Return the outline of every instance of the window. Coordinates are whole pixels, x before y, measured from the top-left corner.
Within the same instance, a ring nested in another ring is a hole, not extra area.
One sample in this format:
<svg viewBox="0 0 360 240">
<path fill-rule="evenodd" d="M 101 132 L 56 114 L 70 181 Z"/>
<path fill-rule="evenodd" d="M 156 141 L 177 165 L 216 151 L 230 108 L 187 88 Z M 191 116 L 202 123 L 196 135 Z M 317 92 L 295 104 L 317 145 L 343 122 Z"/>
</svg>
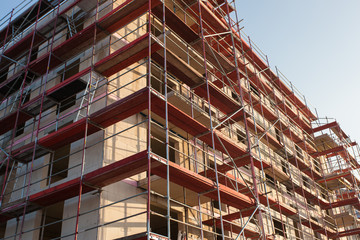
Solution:
<svg viewBox="0 0 360 240">
<path fill-rule="evenodd" d="M 223 239 L 222 236 L 222 232 L 221 228 L 216 228 L 217 237 L 215 238 L 218 240 L 222 240 Z"/>
<path fill-rule="evenodd" d="M 307 177 L 303 176 L 302 175 L 303 184 L 304 186 L 310 189 L 311 185 L 310 186 L 310 181 Z"/>
<path fill-rule="evenodd" d="M 219 201 L 214 200 L 212 201 L 213 205 L 214 208 L 219 210 L 220 208 L 220 206 Z"/>
<path fill-rule="evenodd" d="M 302 155 L 302 150 L 299 146 L 295 145 L 296 153 L 297 157 L 298 157 L 303 160 L 304 158 L 303 153 Z"/>
<path fill-rule="evenodd" d="M 52 160 L 51 164 L 49 168 L 49 179 L 48 183 L 53 183 L 58 181 L 67 177 L 68 173 L 68 169 L 70 153 L 70 144 L 67 145 L 58 149 L 53 153 Z"/>
<path fill-rule="evenodd" d="M 315 167 L 316 170 L 320 172 L 320 164 L 319 160 L 315 159 L 313 159 L 313 163 Z"/>
<path fill-rule="evenodd" d="M 292 189 L 288 186 L 286 186 L 286 191 L 290 196 L 294 196 L 293 195 Z"/>
<path fill-rule="evenodd" d="M 275 133 L 277 141 L 280 143 L 281 143 L 281 136 L 280 132 L 277 128 L 273 128 L 275 129 Z"/>
<path fill-rule="evenodd" d="M 166 208 L 159 207 L 157 206 L 151 205 L 151 211 L 156 213 L 158 214 L 151 214 L 150 217 L 150 227 L 152 232 L 159 234 L 163 236 L 167 236 L 167 220 L 166 218 L 167 212 Z M 178 233 L 179 231 L 177 222 L 171 220 L 170 223 L 170 232 L 171 234 L 170 239 L 177 239 L 178 237 Z M 177 220 L 179 219 L 177 213 L 173 211 L 170 211 L 170 217 Z"/>
<path fill-rule="evenodd" d="M 58 113 L 60 113 L 70 108 L 75 105 L 76 101 L 76 95 L 74 95 L 66 99 L 59 103 L 57 109 Z"/>
<path fill-rule="evenodd" d="M 284 162 L 286 161 L 281 160 L 282 171 L 285 173 L 288 173 L 288 167 L 286 163 Z"/>
<path fill-rule="evenodd" d="M 292 107 L 291 103 L 287 100 L 285 98 L 285 102 L 287 106 L 291 109 Z"/>
<path fill-rule="evenodd" d="M 283 224 L 278 220 L 274 218 L 273 217 L 273 222 L 276 236 L 277 235 L 284 236 L 284 234 L 286 238 L 286 231 L 285 226 L 283 229 Z"/>
<path fill-rule="evenodd" d="M 323 191 L 321 191 L 321 196 L 323 199 L 327 199 L 327 194 Z"/>
<path fill-rule="evenodd" d="M 76 94 L 75 94 L 71 91 L 69 91 L 67 92 L 71 94 L 65 94 L 59 99 L 58 110 L 57 108 L 58 113 L 60 113 L 70 108 L 75 105 L 76 101 Z M 61 82 L 64 81 L 74 75 L 79 72 L 79 67 L 80 59 L 78 59 L 73 62 L 67 65 L 63 71 L 59 73 L 61 77 Z"/>
<path fill-rule="evenodd" d="M 267 174 L 265 174 L 266 178 L 268 183 L 272 185 L 275 185 L 275 181 L 274 178 Z"/>
<path fill-rule="evenodd" d="M 239 99 L 236 93 L 235 93 L 231 91 L 231 94 L 232 98 L 236 100 L 237 102 Z"/>
<path fill-rule="evenodd" d="M 19 124 L 18 125 L 16 128 L 15 137 L 16 137 L 24 133 L 25 123 L 24 121 L 23 123 Z M 25 96 L 24 96 L 22 100 L 22 104 L 23 104 L 29 101 L 30 97 L 30 92 L 27 92 Z M 18 103 L 19 102 L 15 103 L 18 104 Z"/>
<path fill-rule="evenodd" d="M 256 87 L 251 84 L 250 85 L 250 90 L 256 95 L 260 97 L 259 91 L 256 89 Z"/>
<path fill-rule="evenodd" d="M 240 142 L 244 144 L 245 144 L 246 138 L 246 134 L 241 131 L 238 129 L 236 129 L 236 133 L 238 142 Z"/>
<path fill-rule="evenodd" d="M 306 203 L 311 206 L 313 206 L 313 205 L 312 201 L 308 198 L 306 198 Z"/>
<path fill-rule="evenodd" d="M 41 223 L 45 223 L 44 224 L 40 229 L 39 239 L 57 239 L 61 237 L 62 221 L 63 216 L 64 202 L 60 202 L 46 208 L 46 212 L 45 210 L 43 210 L 42 219 Z"/>
<path fill-rule="evenodd" d="M 166 145 L 165 136 L 161 136 L 160 134 L 152 133 L 153 137 L 151 139 L 151 151 L 156 154 L 165 159 L 166 159 Z M 175 162 L 175 140 L 171 138 L 169 138 L 169 161 L 174 162 Z"/>
</svg>

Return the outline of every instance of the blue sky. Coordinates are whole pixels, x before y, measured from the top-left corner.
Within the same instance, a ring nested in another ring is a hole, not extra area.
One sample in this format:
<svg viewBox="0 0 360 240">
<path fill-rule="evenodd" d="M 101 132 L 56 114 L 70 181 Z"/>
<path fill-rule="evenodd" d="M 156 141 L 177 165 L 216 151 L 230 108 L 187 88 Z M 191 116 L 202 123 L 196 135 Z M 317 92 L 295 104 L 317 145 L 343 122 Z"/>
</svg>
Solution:
<svg viewBox="0 0 360 240">
<path fill-rule="evenodd" d="M 244 19 L 241 23 L 245 31 L 263 52 L 268 55 L 271 67 L 277 66 L 286 76 L 305 96 L 308 102 L 317 109 L 320 117 L 329 117 L 336 118 L 345 132 L 353 139 L 360 141 L 360 115 L 358 108 L 359 104 L 360 78 L 357 72 L 360 68 L 360 0 L 349 0 L 343 1 L 333 0 L 242 0 L 237 2 L 237 10 L 240 19 Z"/>
<path fill-rule="evenodd" d="M 360 70 L 360 0 L 348 0 L 344 1 L 336 0 L 236 0 L 239 18 L 244 19 L 241 23 L 245 31 L 263 52 L 268 55 L 272 67 L 277 66 L 286 76 L 305 96 L 307 100 L 312 106 L 317 108 L 320 117 L 336 118 L 345 132 L 349 134 L 353 139 L 360 141 L 360 127 L 356 127 L 360 122 L 359 104 L 360 78 L 357 70 Z M 3 1 L 0 11 L 0 19 L 15 6 L 24 0 L 13 0 L 11 1 Z"/>
</svg>

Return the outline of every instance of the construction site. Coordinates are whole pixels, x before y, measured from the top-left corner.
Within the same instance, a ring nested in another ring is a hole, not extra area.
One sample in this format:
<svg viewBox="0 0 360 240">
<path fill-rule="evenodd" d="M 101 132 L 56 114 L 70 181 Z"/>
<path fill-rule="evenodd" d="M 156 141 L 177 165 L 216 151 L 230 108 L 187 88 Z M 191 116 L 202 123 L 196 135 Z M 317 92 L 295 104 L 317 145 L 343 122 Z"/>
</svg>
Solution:
<svg viewBox="0 0 360 240">
<path fill-rule="evenodd" d="M 0 220 L 0 239 L 62 239 L 175 240 L 312 239 L 332 239 L 351 240 L 360 239 L 359 162 L 359 147 L 342 129 L 336 120 L 321 117 L 309 106 L 305 98 L 277 68 L 270 68 L 268 59 L 243 31 L 234 0 L 25 0 L 0 20 Z"/>
</svg>

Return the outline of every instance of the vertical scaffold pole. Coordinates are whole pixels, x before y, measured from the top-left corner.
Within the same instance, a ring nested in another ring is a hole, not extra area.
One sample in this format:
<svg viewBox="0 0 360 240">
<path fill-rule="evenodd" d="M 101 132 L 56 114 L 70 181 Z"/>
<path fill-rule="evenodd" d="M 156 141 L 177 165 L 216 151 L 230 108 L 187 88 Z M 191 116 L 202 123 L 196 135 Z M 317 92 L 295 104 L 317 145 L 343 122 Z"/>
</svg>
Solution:
<svg viewBox="0 0 360 240">
<path fill-rule="evenodd" d="M 85 128 L 83 142 L 82 154 L 81 163 L 80 178 L 78 198 L 77 206 L 76 219 L 74 236 L 74 240 L 78 240 L 79 228 L 80 212 L 82 196 L 83 182 L 85 168 L 86 156 L 87 140 L 89 124 L 89 111 L 91 100 L 90 102 L 91 88 L 92 75 L 94 72 L 94 67 L 96 44 L 97 25 L 98 17 L 99 4 L 99 0 L 96 0 L 96 4 L 95 17 L 94 22 L 95 22 L 93 42 L 92 44 L 91 59 L 91 70 L 89 74 L 89 82 L 90 80 L 89 88 L 90 88 L 87 93 L 87 99 L 85 119 Z M 81 111 L 81 109 L 78 110 Z"/>
<path fill-rule="evenodd" d="M 224 240 L 225 239 L 224 234 L 224 225 L 223 221 L 222 208 L 220 192 L 219 185 L 219 178 L 217 168 L 217 161 L 215 147 L 215 132 L 213 126 L 211 105 L 211 101 L 209 85 L 208 71 L 207 67 L 206 50 L 206 45 L 205 47 L 206 42 L 205 38 L 203 22 L 202 13 L 202 4 L 201 0 L 197 0 L 198 8 L 198 13 L 200 25 L 200 29 L 202 48 L 202 52 L 204 60 L 204 74 L 206 85 L 207 97 L 207 101 L 209 106 L 208 111 L 209 116 L 212 146 L 213 151 L 214 165 L 216 184 L 217 196 L 219 204 L 220 219 L 222 239 Z"/>
<path fill-rule="evenodd" d="M 302 171 L 301 170 L 298 163 L 297 156 L 297 151 L 295 145 L 292 146 L 292 151 L 294 152 L 295 166 L 298 171 Z M 311 223 L 308 208 L 307 204 L 305 202 L 305 207 L 308 220 L 310 228 L 312 227 Z M 298 195 L 302 196 L 305 200 L 306 199 L 303 186 L 303 182 L 301 180 L 301 194 Z M 301 223 L 302 224 L 303 224 L 303 220 L 301 218 L 300 211 L 298 210 L 299 222 L 302 229 Z M 280 79 L 280 76 L 278 68 L 276 68 L 277 74 L 277 78 Z M 298 206 L 301 206 L 300 205 L 295 197 L 295 199 L 296 205 Z M 293 190 L 295 193 L 295 187 L 292 180 L 292 184 Z M 290 139 L 293 140 L 292 134 L 290 130 Z M 302 235 L 303 234 L 307 232 L 302 231 Z M 311 236 L 311 239 L 314 239 L 314 236 Z M 288 116 L 286 112 L 285 110 L 285 115 Z M 300 172 L 299 174 L 300 176 L 298 177 L 302 176 Z M 291 121 L 290 118 L 289 116 L 289 121 Z M 282 104 L 284 104 L 285 105 L 284 101 Z M 285 152 L 287 155 L 286 151 L 285 149 Z M 286 99 L 282 100 L 285 101 L 285 100 Z M 299 207 L 297 208 L 300 209 Z M 285 109 L 286 111 L 286 108 Z"/>
<path fill-rule="evenodd" d="M 17 125 L 19 118 L 21 103 L 22 103 L 23 93 L 25 86 L 25 80 L 27 76 L 28 72 L 29 63 L 30 63 L 32 49 L 34 44 L 37 25 L 39 18 L 40 11 L 41 7 L 41 4 L 42 0 L 38 0 L 38 6 L 36 20 L 33 33 L 30 47 L 26 66 L 24 70 L 25 72 L 22 84 L 20 88 L 21 94 L 20 93 L 19 103 L 17 109 L 16 118 L 12 132 L 12 136 L 11 141 L 9 152 L 11 153 L 14 142 L 15 135 L 16 133 Z M 26 204 L 24 207 L 21 223 L 20 226 L 20 231 L 19 238 L 20 240 L 22 236 L 22 232 L 24 221 L 26 210 Z M 9 156 L 5 173 L 4 184 L 6 184 L 6 180 L 9 164 L 10 158 Z M 29 179 L 28 189 L 29 191 L 30 186 L 30 182 L 31 176 Z M 33 150 L 35 150 L 36 142 L 36 140 L 34 146 Z M 3 190 L 2 197 L 5 191 L 5 187 Z M 31 164 L 31 170 L 32 172 L 32 168 L 33 164 Z M 34 155 L 35 151 L 34 151 L 33 156 L 34 158 Z"/>
<path fill-rule="evenodd" d="M 2 165 L 6 160 L 7 164 L 6 171 L 5 171 L 3 184 L 2 185 L 0 197 L 0 206 L 2 206 L 3 195 L 4 195 L 7 178 L 8 166 L 10 159 L 10 154 L 9 154 L 11 151 L 8 153 L 4 151 L 4 152 L 7 156 L 0 164 Z M 5 47 L 7 37 L 11 23 L 12 18 L 14 10 L 15 9 L 12 9 L 11 14 L 9 20 L 9 24 L 8 24 L 4 40 L 3 45 L 3 49 L 0 58 L 0 63 L 6 48 L 6 45 Z M 1 104 L 6 98 L 6 94 L 3 99 L 0 102 Z"/>
<path fill-rule="evenodd" d="M 1 62 L 3 55 L 6 49 L 6 42 L 9 30 L 11 25 L 11 21 L 13 16 L 14 8 L 13 8 L 10 14 L 9 21 L 9 23 L 6 30 L 4 39 L 3 43 L 3 47 L 2 45 L 3 48 L 0 56 L 0 62 Z M 5 96 L 4 98 L 6 98 Z M 1 100 L 0 102 L 2 102 Z"/>
<path fill-rule="evenodd" d="M 152 18 L 152 0 L 149 0 L 148 3 L 148 67 L 147 71 L 148 73 L 147 77 L 148 97 L 148 112 L 147 117 L 148 119 L 147 124 L 148 122 L 147 131 L 147 139 L 148 143 L 147 148 L 147 161 L 148 159 L 147 168 L 147 215 L 146 224 L 147 240 L 150 240 L 150 235 L 151 227 L 150 229 L 151 207 L 151 55 L 152 51 L 151 47 L 152 31 L 152 26 L 151 22 Z"/>
<path fill-rule="evenodd" d="M 280 132 L 282 133 L 280 136 L 281 139 L 280 139 L 283 144 L 283 148 L 285 149 L 285 154 L 286 164 L 289 174 L 292 190 L 295 196 L 295 189 L 294 182 L 292 181 L 294 176 L 293 172 L 291 170 L 288 159 L 289 159 L 288 152 L 286 151 L 287 145 L 283 131 L 283 124 L 281 120 L 279 122 L 279 123 Z M 277 108 L 275 108 L 276 114 L 278 119 L 280 119 L 280 115 L 279 109 Z M 298 219 L 300 228 L 302 228 L 300 215 L 298 213 Z M 295 197 L 294 201 L 297 208 L 298 208 L 299 204 L 297 198 Z M 267 65 L 270 69 L 270 67 L 269 61 L 266 55 L 266 59 Z M 277 99 L 278 98 L 274 97 L 276 107 L 278 104 Z M 275 92 L 275 88 L 273 84 L 272 86 L 272 92 L 276 93 Z M 270 77 L 273 82 L 275 80 L 271 77 Z M 282 219 L 282 215 L 281 217 L 281 221 L 283 222 Z M 298 229 L 295 229 L 295 231 L 298 231 Z M 299 171 L 298 168 L 297 171 Z"/>
<path fill-rule="evenodd" d="M 252 153 L 252 148 L 250 139 L 249 128 L 248 124 L 246 120 L 247 116 L 246 115 L 246 111 L 243 111 L 243 115 L 245 131 L 247 136 L 247 146 L 249 153 L 252 179 L 254 188 L 254 192 L 256 204 L 256 210 L 260 205 L 259 196 L 259 192 L 257 184 L 254 161 Z M 240 94 L 240 98 L 242 106 L 244 106 L 244 95 L 241 84 L 241 80 L 236 52 L 235 40 L 233 34 L 233 30 L 231 26 L 229 6 L 228 5 L 228 0 L 224 0 L 226 1 L 226 13 L 228 18 L 228 22 L 231 40 L 232 49 L 234 58 L 235 67 L 237 82 Z M 266 236 L 263 220 L 262 211 L 260 207 L 257 215 L 258 217 L 259 224 L 261 231 L 260 235 L 262 239 L 265 239 L 265 234 Z M 243 58 L 245 57 L 243 48 L 242 43 L 240 32 L 239 31 L 239 35 L 241 44 Z M 252 115 L 254 119 L 254 115 L 251 99 L 251 93 L 250 96 L 250 104 L 252 111 Z M 245 73 L 247 81 L 249 81 L 247 72 Z M 256 128 L 255 119 L 254 120 L 255 131 L 256 133 Z M 235 10 L 235 15 L 237 18 L 236 8 Z M 263 168 L 261 163 L 261 173 Z M 261 157 L 259 153 L 260 162 L 261 161 Z M 265 193 L 266 191 L 266 184 L 265 186 Z M 267 204 L 269 204 L 268 201 L 267 199 Z"/>
<path fill-rule="evenodd" d="M 34 165 L 34 161 L 36 156 L 36 150 L 38 139 L 43 108 L 44 99 L 45 97 L 46 87 L 44 87 L 41 97 L 41 101 L 40 108 L 35 136 L 35 140 L 32 155 L 31 163 L 30 167 L 26 193 L 25 197 L 27 202 L 30 195 L 30 189 L 32 177 L 32 173 Z M 53 46 L 55 38 L 58 18 L 60 7 L 60 0 L 58 0 L 57 11 L 55 19 L 55 23 L 49 53 L 47 64 L 46 73 L 44 77 L 45 79 L 45 86 L 47 82 L 50 66 L 52 55 Z M 22 92 L 25 86 L 25 80 L 27 76 L 29 64 L 30 64 L 31 54 L 35 38 L 37 26 L 39 19 L 39 15 L 41 7 L 42 0 L 39 0 L 39 4 L 37 16 L 34 29 L 32 41 L 27 64 L 26 67 L 26 71 L 23 84 Z M 20 240 L 22 237 L 23 229 L 24 225 L 27 206 L 27 204 L 24 205 L 23 215 L 20 227 L 20 231 L 19 238 Z M 21 105 L 22 93 L 21 95 L 18 110 L 20 110 Z"/>
<path fill-rule="evenodd" d="M 171 216 L 170 212 L 171 208 L 170 197 L 171 197 L 170 192 L 170 175 L 169 170 L 170 172 L 169 165 L 170 160 L 169 157 L 169 125 L 168 120 L 169 122 L 168 113 L 168 88 L 167 65 L 167 49 L 166 42 L 167 44 L 166 37 L 166 10 L 165 1 L 163 0 L 162 3 L 162 22 L 163 46 L 164 58 L 163 71 L 164 77 L 164 81 L 165 109 L 165 141 L 166 147 L 165 145 L 166 151 L 166 188 L 167 196 L 166 194 L 167 208 L 167 236 L 169 240 L 171 237 Z"/>
</svg>

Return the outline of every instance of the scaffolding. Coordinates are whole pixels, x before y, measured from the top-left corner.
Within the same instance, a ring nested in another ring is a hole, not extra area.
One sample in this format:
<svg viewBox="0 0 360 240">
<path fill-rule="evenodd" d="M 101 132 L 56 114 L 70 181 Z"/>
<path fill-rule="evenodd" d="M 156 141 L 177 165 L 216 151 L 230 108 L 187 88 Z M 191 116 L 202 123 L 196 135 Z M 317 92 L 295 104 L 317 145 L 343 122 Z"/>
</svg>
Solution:
<svg viewBox="0 0 360 240">
<path fill-rule="evenodd" d="M 288 81 L 278 68 L 272 69 L 268 59 L 243 31 L 234 0 L 149 0 L 25 0 L 0 21 L 0 126 L 0 170 L 1 184 L 0 207 L 0 239 L 179 239 L 357 239 L 360 233 L 359 168 L 359 146 L 348 137 L 335 120 L 319 117 L 311 110 L 302 94 Z"/>
</svg>

